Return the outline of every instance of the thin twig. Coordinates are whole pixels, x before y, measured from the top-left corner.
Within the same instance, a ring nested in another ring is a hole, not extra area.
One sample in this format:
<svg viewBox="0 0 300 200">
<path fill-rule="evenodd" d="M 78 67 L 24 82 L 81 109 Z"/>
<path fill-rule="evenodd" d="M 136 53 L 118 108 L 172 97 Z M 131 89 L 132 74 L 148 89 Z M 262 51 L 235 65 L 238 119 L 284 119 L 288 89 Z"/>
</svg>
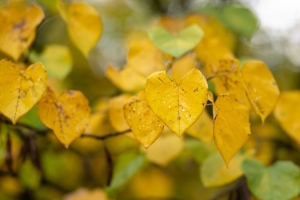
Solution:
<svg viewBox="0 0 300 200">
<path fill-rule="evenodd" d="M 18 128 L 24 128 L 31 131 L 36 133 L 40 135 L 43 135 L 47 133 L 51 129 L 41 130 L 37 130 L 33 127 L 30 126 L 26 124 L 20 123 L 18 123 L 14 125 L 7 119 L 6 118 L 2 118 L 1 122 L 7 125 L 9 125 Z M 94 133 L 84 133 L 80 136 L 83 137 L 88 137 L 100 140 L 103 140 L 108 138 L 118 136 L 127 133 L 131 131 L 131 129 L 127 129 L 129 130 L 126 130 L 119 132 L 108 133 L 108 134 L 100 136 Z"/>
<path fill-rule="evenodd" d="M 100 136 L 95 134 L 89 133 L 84 133 L 80 136 L 83 137 L 88 137 L 100 140 L 103 140 L 108 138 L 117 136 L 127 133 L 131 131 L 130 129 L 127 130 L 119 132 L 109 133 L 106 135 Z"/>
</svg>

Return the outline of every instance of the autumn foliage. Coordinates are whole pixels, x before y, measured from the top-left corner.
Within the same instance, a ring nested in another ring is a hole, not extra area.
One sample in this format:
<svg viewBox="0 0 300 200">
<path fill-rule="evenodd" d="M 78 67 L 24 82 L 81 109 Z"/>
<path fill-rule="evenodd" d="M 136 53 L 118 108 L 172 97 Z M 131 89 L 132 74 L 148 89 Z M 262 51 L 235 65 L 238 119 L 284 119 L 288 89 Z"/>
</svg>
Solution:
<svg viewBox="0 0 300 200">
<path fill-rule="evenodd" d="M 111 64 L 106 66 L 105 75 L 107 82 L 102 85 L 76 85 L 74 79 L 93 79 L 85 76 L 89 68 L 79 67 L 73 69 L 78 56 L 83 60 L 88 60 L 99 41 L 106 24 L 94 7 L 84 2 L 53 1 L 52 5 L 68 36 L 69 45 L 56 43 L 40 45 L 39 29 L 48 26 L 48 17 L 40 5 L 23 1 L 12 1 L 0 7 L 0 59 L 0 90 L 1 138 L 4 155 L 0 154 L 1 172 L 1 188 L 0 197 L 14 199 L 28 194 L 32 199 L 104 199 L 154 198 L 179 199 L 199 199 L 199 196 L 176 192 L 174 171 L 178 171 L 179 180 L 184 180 L 188 170 L 184 171 L 184 166 L 191 162 L 200 169 L 196 181 L 200 187 L 213 188 L 203 199 L 213 199 L 212 193 L 228 195 L 225 191 L 239 190 L 241 180 L 254 197 L 261 199 L 290 199 L 300 194 L 299 175 L 299 166 L 289 161 L 275 162 L 278 158 L 265 152 L 274 150 L 267 139 L 261 139 L 267 131 L 267 138 L 282 137 L 296 149 L 300 143 L 298 115 L 300 95 L 298 91 L 280 93 L 272 73 L 265 63 L 255 59 L 239 60 L 235 53 L 237 35 L 250 38 L 257 29 L 257 20 L 250 10 L 239 4 L 228 4 L 221 10 L 221 22 L 216 15 L 199 13 L 186 14 L 180 17 L 161 16 L 147 25 L 147 30 L 129 30 L 123 40 L 127 55 L 122 67 Z M 241 13 L 241 20 L 250 20 L 248 27 L 232 19 L 226 13 Z M 274 135 L 274 127 L 279 128 L 277 123 L 290 138 Z M 93 87 L 94 98 L 85 96 L 85 91 L 76 88 Z M 113 87 L 115 92 L 99 93 L 105 86 Z M 197 188 L 187 189 L 179 184 L 188 193 L 194 194 Z M 150 190 L 143 182 L 147 182 L 155 189 Z M 87 184 L 86 180 L 91 177 L 96 179 Z M 7 181 L 10 185 L 8 190 L 4 185 Z M 171 171 L 166 174 L 163 169 Z"/>
</svg>

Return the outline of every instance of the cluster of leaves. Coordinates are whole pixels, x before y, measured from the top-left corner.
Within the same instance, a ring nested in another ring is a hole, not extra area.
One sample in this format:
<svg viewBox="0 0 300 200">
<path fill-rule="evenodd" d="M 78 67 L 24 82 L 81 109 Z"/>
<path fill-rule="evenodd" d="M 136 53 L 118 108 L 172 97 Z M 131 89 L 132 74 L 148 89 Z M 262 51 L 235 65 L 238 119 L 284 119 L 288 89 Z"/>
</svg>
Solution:
<svg viewBox="0 0 300 200">
<path fill-rule="evenodd" d="M 251 135 L 250 119 L 252 110 L 261 118 L 262 124 L 273 110 L 277 102 L 274 115 L 282 127 L 296 142 L 300 143 L 298 132 L 300 128 L 296 115 L 292 110 L 299 107 L 300 92 L 286 92 L 279 97 L 279 90 L 272 74 L 264 62 L 253 60 L 249 60 L 242 63 L 236 58 L 233 52 L 236 42 L 236 37 L 214 17 L 200 14 L 190 14 L 182 18 L 162 17 L 147 31 L 131 31 L 125 43 L 128 52 L 126 65 L 121 69 L 111 66 L 107 67 L 106 76 L 121 91 L 120 95 L 109 98 L 101 98 L 91 110 L 88 100 L 80 91 L 70 90 L 63 91 L 57 97 L 55 85 L 50 80 L 63 80 L 72 70 L 72 57 L 67 46 L 55 44 L 45 46 L 41 53 L 29 48 L 35 39 L 37 28 L 44 18 L 44 12 L 36 4 L 28 4 L 22 1 L 13 1 L 0 9 L 0 21 L 4 28 L 0 29 L 0 51 L 9 57 L 13 62 L 6 58 L 0 61 L 0 111 L 3 116 L 2 120 L 6 127 L 1 131 L 14 132 L 14 128 L 7 119 L 24 134 L 43 134 L 49 130 L 41 131 L 22 123 L 22 117 L 35 109 L 40 121 L 53 132 L 59 141 L 68 148 L 73 141 L 81 136 L 90 137 L 89 139 L 105 141 L 103 153 L 107 158 L 108 169 L 113 168 L 108 175 L 108 186 L 105 190 L 99 189 L 92 191 L 81 189 L 65 198 L 68 199 L 84 198 L 107 199 L 107 194 L 112 197 L 117 195 L 120 190 L 136 172 L 145 166 L 146 161 L 165 167 L 186 148 L 201 166 L 200 173 L 203 184 L 207 187 L 223 186 L 236 180 L 245 174 L 251 192 L 261 199 L 288 199 L 296 196 L 300 193 L 299 180 L 300 171 L 298 166 L 290 162 L 280 161 L 269 167 L 265 167 L 261 162 L 252 159 L 256 153 L 251 145 L 240 151 Z M 60 17 L 65 21 L 70 40 L 86 59 L 90 51 L 97 44 L 102 32 L 102 24 L 100 16 L 94 8 L 84 2 L 74 2 L 66 5 L 59 1 L 55 3 Z M 257 26 L 257 20 L 249 10 L 241 5 L 227 4 L 220 14 L 225 25 L 239 35 L 250 37 Z M 6 163 L 12 172 L 12 161 L 11 136 L 7 133 L 6 142 Z M 73 145 L 89 149 L 93 152 L 98 150 L 91 141 L 76 140 Z M 24 183 L 34 189 L 41 180 L 41 173 L 36 170 L 30 170 L 35 172 L 35 181 Z M 49 151 L 43 162 L 50 165 L 55 153 Z M 20 174 L 26 177 L 26 170 L 34 168 L 29 161 L 21 170 Z M 123 149 L 118 147 L 126 144 L 131 151 L 122 154 Z M 31 153 L 35 152 L 36 145 L 30 144 L 28 148 Z M 105 139 L 124 135 L 121 140 L 105 140 Z M 250 20 L 251 24 L 243 29 L 244 20 Z M 55 177 L 55 172 L 48 169 L 47 175 Z M 67 155 L 62 155 L 61 164 L 65 162 Z M 233 13 L 242 18 L 237 22 L 232 19 L 237 17 Z M 111 160 L 112 155 L 118 155 L 116 160 Z M 283 187 L 280 182 L 290 183 Z M 68 156 L 76 162 L 77 157 Z M 202 149 L 203 154 L 197 150 Z M 212 142 L 214 137 L 215 147 Z M 141 143 L 143 147 L 134 141 Z"/>
</svg>

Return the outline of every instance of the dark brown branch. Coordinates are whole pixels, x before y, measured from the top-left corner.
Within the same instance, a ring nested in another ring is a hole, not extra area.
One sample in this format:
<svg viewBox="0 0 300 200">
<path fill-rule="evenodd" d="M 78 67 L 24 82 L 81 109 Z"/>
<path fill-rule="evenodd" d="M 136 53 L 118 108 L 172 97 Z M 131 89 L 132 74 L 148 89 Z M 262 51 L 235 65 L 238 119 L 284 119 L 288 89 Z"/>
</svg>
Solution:
<svg viewBox="0 0 300 200">
<path fill-rule="evenodd" d="M 100 136 L 95 134 L 89 133 L 84 133 L 80 136 L 83 137 L 88 137 L 100 140 L 103 140 L 108 138 L 117 136 L 127 133 L 131 131 L 130 129 L 127 130 L 119 132 L 109 133 L 106 135 Z"/>
</svg>

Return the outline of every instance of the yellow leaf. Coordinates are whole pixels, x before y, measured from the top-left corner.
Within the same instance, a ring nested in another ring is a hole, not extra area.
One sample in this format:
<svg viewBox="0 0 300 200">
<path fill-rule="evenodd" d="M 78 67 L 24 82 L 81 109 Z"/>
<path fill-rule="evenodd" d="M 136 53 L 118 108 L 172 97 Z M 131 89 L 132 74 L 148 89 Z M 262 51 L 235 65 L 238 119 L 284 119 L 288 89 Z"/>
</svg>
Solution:
<svg viewBox="0 0 300 200">
<path fill-rule="evenodd" d="M 0 8 L 0 22 L 1 26 L 0 33 L 0 51 L 1 51 L 10 56 L 15 60 L 18 60 L 21 55 L 31 44 L 34 41 L 36 33 L 36 28 L 38 24 L 42 21 L 44 17 L 44 13 L 38 6 L 34 5 L 29 6 L 23 1 L 13 1 L 5 7 Z"/>
<path fill-rule="evenodd" d="M 188 135 L 190 135 L 199 139 L 203 142 L 208 143 L 212 140 L 213 136 L 213 123 L 211 115 L 210 117 L 206 110 L 203 111 L 203 112 L 194 124 L 186 131 Z"/>
<path fill-rule="evenodd" d="M 163 63 L 164 58 L 162 53 L 153 45 L 151 41 L 147 38 L 148 39 L 141 39 L 132 44 L 130 47 L 127 58 L 128 61 L 128 65 L 138 73 L 145 76 L 146 77 L 153 73 L 157 71 L 161 71 L 166 69 L 166 67 Z"/>
<path fill-rule="evenodd" d="M 230 93 L 234 95 L 238 100 L 238 101 L 244 105 L 248 108 L 250 108 L 250 106 L 243 83 L 242 77 L 241 73 L 239 69 L 239 61 L 235 59 L 229 58 L 231 59 L 223 59 L 219 60 L 219 63 L 216 68 L 212 77 L 214 77 L 212 80 L 213 83 L 217 94 Z"/>
<path fill-rule="evenodd" d="M 165 71 L 155 73 L 148 77 L 145 89 L 146 94 L 146 98 L 150 107 L 157 116 L 174 132 L 180 137 L 184 132 L 187 129 L 196 121 L 202 112 L 206 105 L 207 100 L 208 86 L 205 78 L 200 71 L 196 69 L 192 69 L 189 73 L 185 75 L 179 83 L 172 79 L 168 77 Z"/>
<path fill-rule="evenodd" d="M 30 66 L 24 71 L 20 70 L 20 68 L 10 61 L 4 59 L 0 61 L 0 111 L 7 117 L 15 124 L 19 118 L 28 112 L 42 97 L 46 90 L 47 86 L 46 79 L 47 81 L 47 75 L 46 71 L 41 63 L 37 63 Z"/>
<path fill-rule="evenodd" d="M 144 170 L 135 175 L 129 183 L 129 187 L 131 192 L 133 193 L 135 198 L 140 199 L 149 199 L 149 197 L 153 197 L 154 200 L 156 196 L 165 199 L 169 199 L 168 197 L 172 196 L 174 187 L 174 183 L 169 173 L 166 173 L 164 168 L 154 167 L 150 165 L 150 167 L 148 167 Z"/>
<path fill-rule="evenodd" d="M 77 91 L 68 90 L 63 92 L 57 97 L 53 91 L 49 87 L 46 93 L 39 103 L 38 108 L 38 114 L 43 124 L 52 129 L 58 140 L 62 143 L 68 148 L 71 142 L 80 136 L 84 132 L 88 125 L 90 117 L 90 110 L 89 103 L 85 96 L 81 92 Z"/>
<path fill-rule="evenodd" d="M 248 109 L 244 106 L 238 102 L 234 95 L 228 93 L 220 95 L 215 103 L 217 113 L 214 119 L 214 125 L 213 129 L 215 141 L 216 145 L 224 160 L 227 167 L 229 166 L 229 162 L 236 153 L 244 144 L 247 140 L 250 134 L 249 113 Z"/>
<path fill-rule="evenodd" d="M 161 166 L 167 166 L 173 159 L 177 157 L 179 153 L 183 150 L 184 146 L 184 143 L 183 138 L 179 138 L 175 135 L 169 132 L 167 132 L 159 137 L 156 141 L 156 142 L 151 145 L 147 150 L 145 150 L 147 154 L 146 156 L 148 160 Z"/>
<path fill-rule="evenodd" d="M 294 140 L 300 145 L 300 125 L 299 121 L 300 105 L 300 91 L 296 90 L 297 91 L 284 92 L 281 94 L 276 106 L 274 110 L 274 115 L 285 132 Z"/>
<path fill-rule="evenodd" d="M 175 61 L 171 68 L 167 71 L 167 74 L 170 78 L 175 80 L 175 82 L 179 83 L 184 76 L 191 70 L 195 68 L 197 68 L 197 64 L 196 57 L 194 53 L 190 53 L 182 57 Z"/>
<path fill-rule="evenodd" d="M 129 66 L 125 66 L 122 70 L 117 69 L 111 66 L 108 66 L 106 70 L 106 76 L 119 88 L 124 91 L 129 92 L 138 92 L 143 89 L 146 83 L 146 77 L 136 72 L 133 68 Z"/>
<path fill-rule="evenodd" d="M 202 15 L 192 14 L 187 17 L 186 20 L 187 25 L 197 24 L 203 29 L 204 33 L 204 37 L 196 47 L 195 50 L 197 56 L 204 64 L 205 69 L 207 74 L 207 76 L 211 76 L 216 70 L 219 64 L 219 59 L 225 59 L 234 58 L 233 54 L 230 49 L 233 48 L 235 42 L 235 38 L 233 34 L 226 30 L 224 28 L 216 19 Z"/>
<path fill-rule="evenodd" d="M 102 33 L 102 22 L 100 17 L 97 11 L 91 6 L 84 2 L 74 2 L 67 6 L 59 2 L 59 10 L 60 14 L 67 24 L 69 37 L 73 43 L 86 57 L 90 51 L 97 43 Z"/>
<path fill-rule="evenodd" d="M 243 66 L 242 70 L 241 70 L 248 98 L 254 111 L 260 116 L 263 123 L 267 116 L 271 113 L 278 99 L 280 93 L 275 80 L 272 74 L 268 68 L 263 62 L 259 61 L 247 61 Z"/>
<path fill-rule="evenodd" d="M 124 105 L 124 112 L 126 121 L 131 128 L 132 131 L 138 141 L 146 148 L 148 148 L 160 135 L 163 130 L 164 126 L 164 124 L 154 113 L 149 106 L 145 97 L 145 93 L 146 92 L 142 91 L 136 96 L 134 96 L 130 98 L 128 102 Z"/>
<path fill-rule="evenodd" d="M 107 98 L 100 98 L 96 103 L 95 107 L 92 111 L 92 113 L 89 124 L 85 132 L 100 135 L 105 135 L 109 133 L 111 133 L 115 131 L 112 126 L 109 119 L 109 99 Z"/>
<path fill-rule="evenodd" d="M 253 151 L 250 151 L 243 154 L 239 153 L 238 153 L 234 156 L 231 162 L 231 167 L 228 169 L 224 163 L 219 153 L 215 153 L 209 156 L 204 162 L 201 167 L 201 179 L 205 187 L 211 187 L 222 186 L 226 184 L 230 183 L 234 181 L 243 175 L 243 170 L 242 172 L 241 166 L 242 162 L 252 154 L 253 154 Z"/>
<path fill-rule="evenodd" d="M 107 200 L 108 198 L 105 192 L 101 189 L 100 188 L 98 189 L 89 190 L 84 188 L 80 188 L 75 191 L 66 195 L 65 194 L 64 200 L 98 200 Z"/>
<path fill-rule="evenodd" d="M 110 99 L 109 104 L 109 116 L 110 122 L 115 130 L 119 132 L 124 131 L 130 128 L 127 123 L 124 116 L 124 106 L 126 102 L 130 99 L 131 95 L 125 94 L 118 96 Z"/>
</svg>

